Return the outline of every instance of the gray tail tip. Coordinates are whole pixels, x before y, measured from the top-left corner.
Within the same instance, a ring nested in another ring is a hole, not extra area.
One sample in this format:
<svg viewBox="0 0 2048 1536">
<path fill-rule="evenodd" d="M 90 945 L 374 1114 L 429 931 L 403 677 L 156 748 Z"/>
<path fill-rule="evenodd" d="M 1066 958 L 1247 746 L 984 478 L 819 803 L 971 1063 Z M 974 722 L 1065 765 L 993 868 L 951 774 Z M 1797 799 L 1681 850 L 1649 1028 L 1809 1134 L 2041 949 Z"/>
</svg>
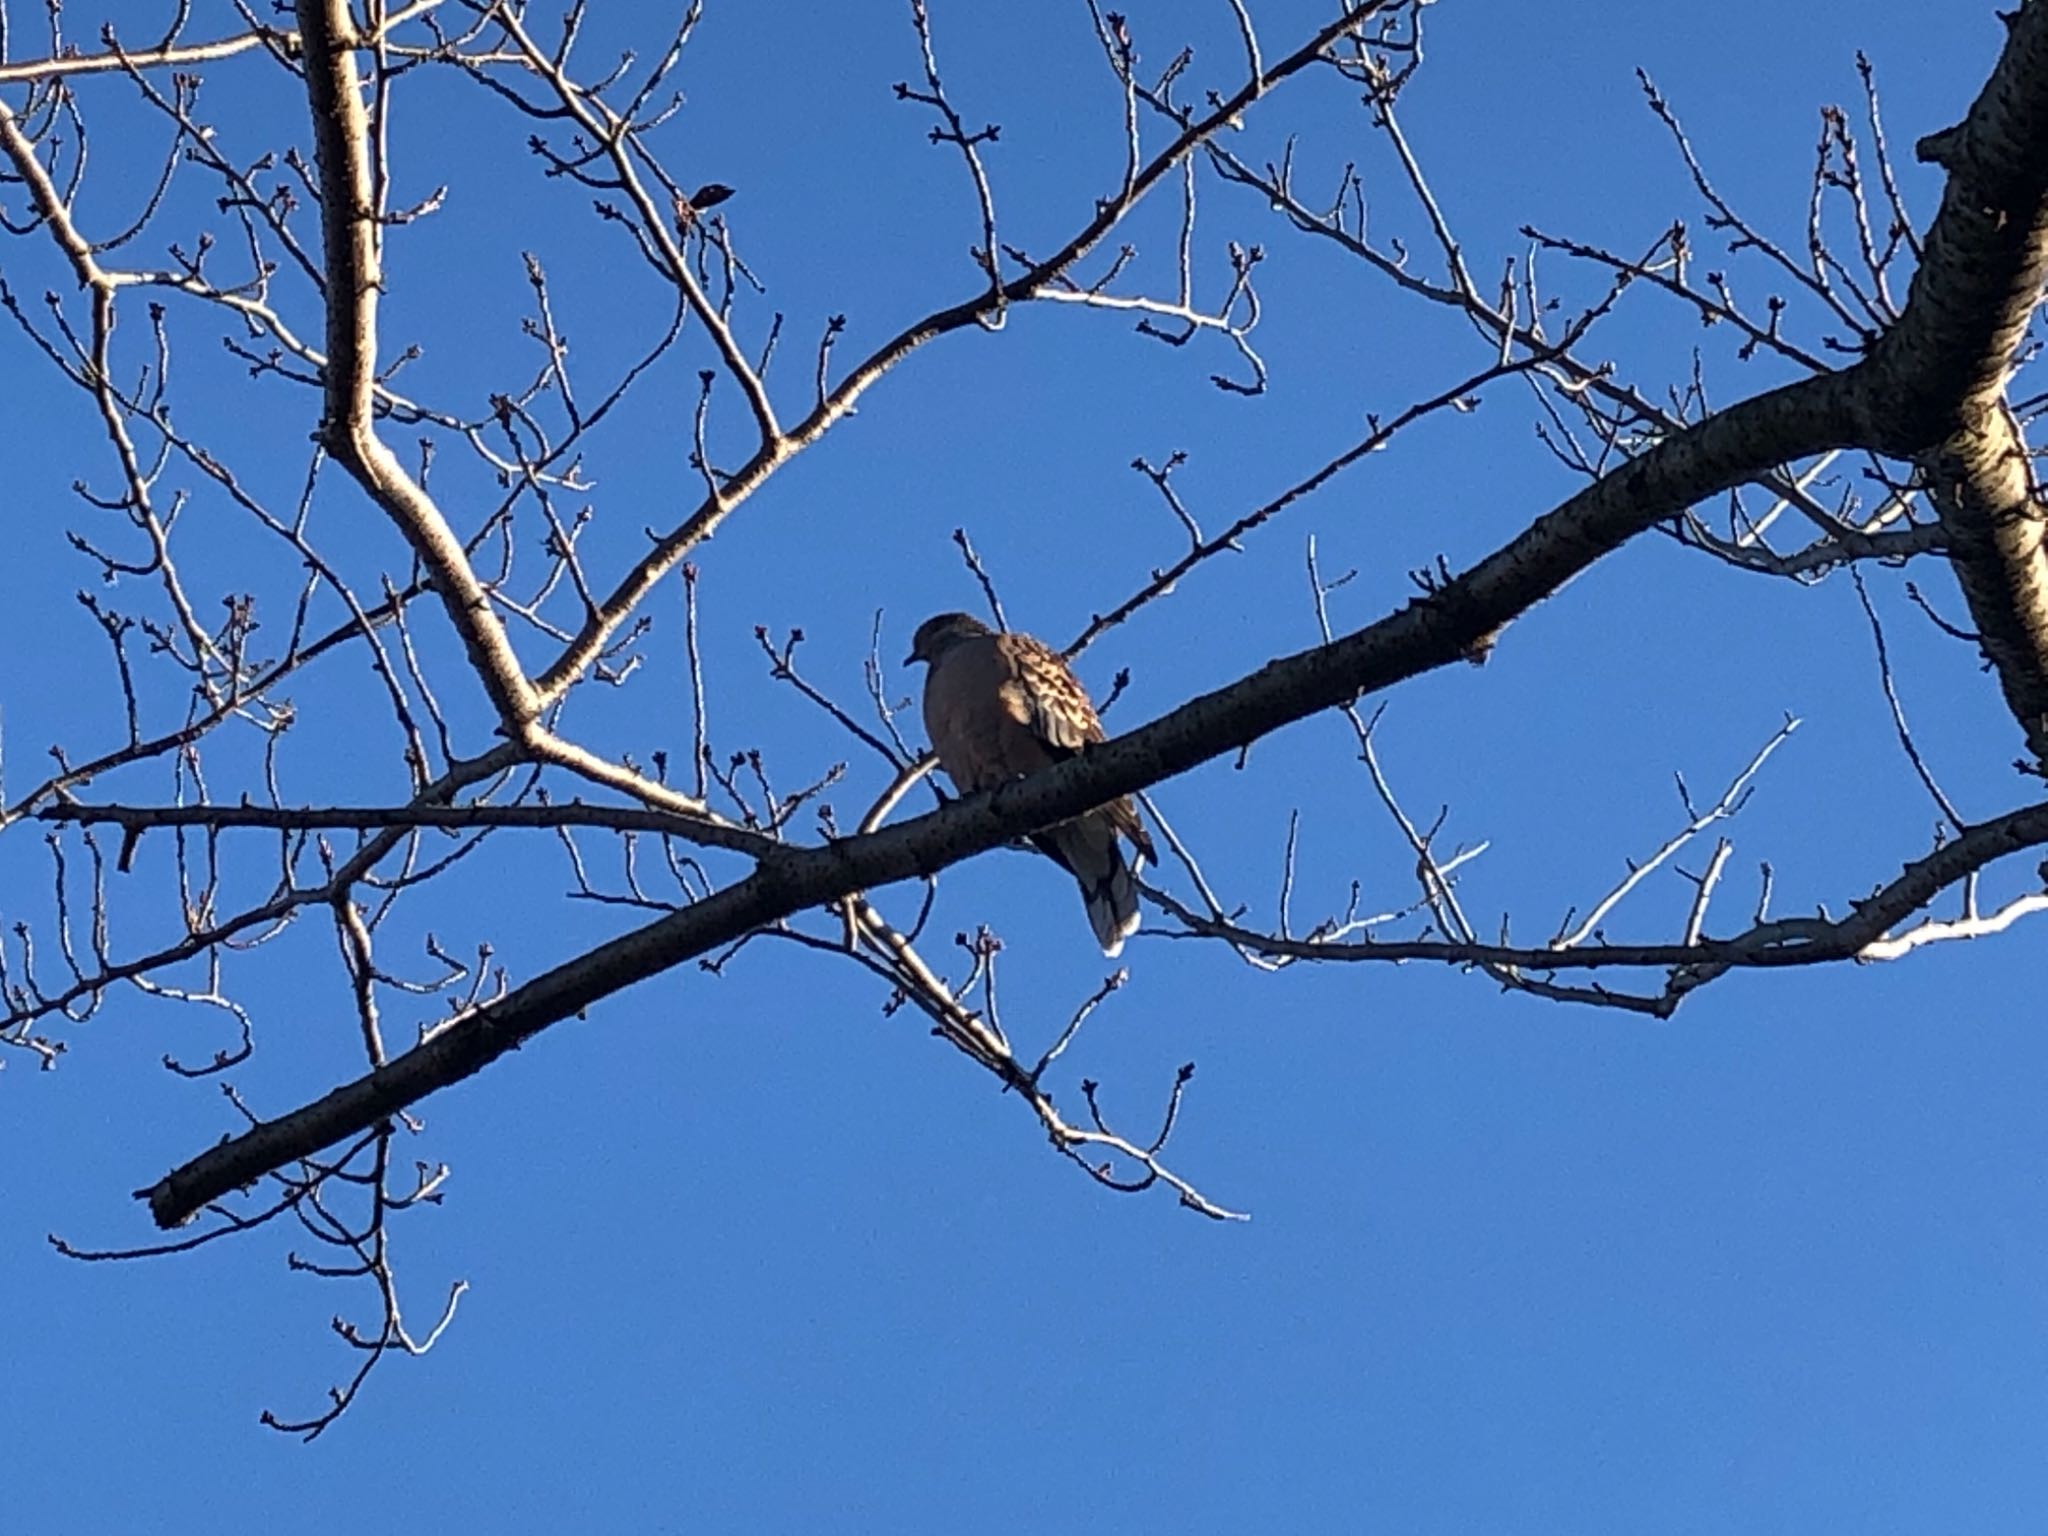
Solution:
<svg viewBox="0 0 2048 1536">
<path fill-rule="evenodd" d="M 1119 867 L 1114 876 L 1099 887 L 1084 890 L 1087 915 L 1104 956 L 1113 959 L 1119 956 L 1126 940 L 1139 930 L 1141 919 L 1136 890 L 1129 871 Z"/>
</svg>

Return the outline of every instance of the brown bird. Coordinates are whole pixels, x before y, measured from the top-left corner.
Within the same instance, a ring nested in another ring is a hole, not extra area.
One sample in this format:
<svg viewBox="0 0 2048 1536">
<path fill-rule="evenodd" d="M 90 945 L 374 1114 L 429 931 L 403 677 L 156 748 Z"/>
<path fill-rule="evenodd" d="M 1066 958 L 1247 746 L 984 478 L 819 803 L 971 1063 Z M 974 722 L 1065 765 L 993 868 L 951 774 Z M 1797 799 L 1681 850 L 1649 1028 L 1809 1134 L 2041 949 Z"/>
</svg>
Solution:
<svg viewBox="0 0 2048 1536">
<path fill-rule="evenodd" d="M 701 214 L 725 202 L 734 195 L 734 188 L 715 182 L 704 185 L 686 198 L 680 194 L 672 195 L 673 211 L 678 234 L 686 238 Z"/>
<path fill-rule="evenodd" d="M 1059 762 L 1105 736 L 1088 694 L 1058 654 L 1028 634 L 994 632 L 969 614 L 948 612 L 925 621 L 916 632 L 906 664 L 928 663 L 923 702 L 924 721 L 941 766 L 962 793 L 986 789 Z M 1114 958 L 1141 921 L 1134 875 L 1156 851 L 1131 802 L 1126 797 L 1033 835 L 1029 841 L 1068 871 L 1079 884 L 1092 928 L 1105 955 Z M 1117 838 L 1127 838 L 1136 850 L 1135 864 L 1127 866 Z"/>
</svg>

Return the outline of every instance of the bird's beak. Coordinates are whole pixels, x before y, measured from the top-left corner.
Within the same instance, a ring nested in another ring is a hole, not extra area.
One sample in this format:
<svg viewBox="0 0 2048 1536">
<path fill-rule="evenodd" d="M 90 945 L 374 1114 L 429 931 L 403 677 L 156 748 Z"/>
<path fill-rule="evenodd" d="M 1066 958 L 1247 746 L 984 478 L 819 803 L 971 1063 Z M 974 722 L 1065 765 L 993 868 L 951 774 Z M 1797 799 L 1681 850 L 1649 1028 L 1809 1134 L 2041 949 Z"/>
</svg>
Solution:
<svg viewBox="0 0 2048 1536">
<path fill-rule="evenodd" d="M 911 653 L 906 656 L 900 664 L 905 667 L 916 664 L 920 658 L 914 649 Z"/>
</svg>

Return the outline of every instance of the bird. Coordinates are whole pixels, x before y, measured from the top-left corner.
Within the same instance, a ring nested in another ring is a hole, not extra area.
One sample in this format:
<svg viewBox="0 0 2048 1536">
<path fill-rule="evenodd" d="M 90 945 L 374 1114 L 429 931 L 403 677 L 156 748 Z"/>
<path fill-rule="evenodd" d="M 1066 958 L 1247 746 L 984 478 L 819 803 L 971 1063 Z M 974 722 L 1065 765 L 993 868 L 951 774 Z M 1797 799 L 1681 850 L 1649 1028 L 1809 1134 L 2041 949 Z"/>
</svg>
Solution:
<svg viewBox="0 0 2048 1536">
<path fill-rule="evenodd" d="M 673 195 L 673 211 L 679 235 L 686 237 L 701 215 L 734 196 L 734 189 L 722 183 L 712 182 L 702 186 L 686 198 L 679 193 Z"/>
<path fill-rule="evenodd" d="M 918 627 L 905 665 L 928 664 L 921 709 L 939 764 L 963 794 L 990 788 L 1067 759 L 1105 738 L 1102 725 L 1088 694 L 1058 653 L 1028 634 L 994 631 L 970 614 L 955 612 L 933 616 Z M 1030 836 L 1031 843 L 1065 869 L 1079 885 L 1091 927 L 1105 956 L 1115 958 L 1140 923 L 1135 874 L 1157 853 L 1130 799 L 1122 798 Z M 1127 865 L 1119 841 L 1121 835 L 1136 852 Z"/>
</svg>

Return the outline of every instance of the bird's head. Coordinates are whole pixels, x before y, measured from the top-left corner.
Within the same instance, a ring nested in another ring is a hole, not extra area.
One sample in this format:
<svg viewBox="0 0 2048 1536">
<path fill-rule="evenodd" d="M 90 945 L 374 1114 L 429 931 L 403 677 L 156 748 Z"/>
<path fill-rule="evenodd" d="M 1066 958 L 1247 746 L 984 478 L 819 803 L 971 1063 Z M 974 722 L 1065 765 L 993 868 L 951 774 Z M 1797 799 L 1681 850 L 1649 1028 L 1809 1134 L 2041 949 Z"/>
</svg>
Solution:
<svg viewBox="0 0 2048 1536">
<path fill-rule="evenodd" d="M 983 622 L 966 613 L 952 612 L 935 616 L 922 623 L 915 633 L 911 650 L 903 664 L 907 666 L 919 662 L 934 663 L 951 647 L 964 641 L 989 635 L 991 631 Z"/>
</svg>

